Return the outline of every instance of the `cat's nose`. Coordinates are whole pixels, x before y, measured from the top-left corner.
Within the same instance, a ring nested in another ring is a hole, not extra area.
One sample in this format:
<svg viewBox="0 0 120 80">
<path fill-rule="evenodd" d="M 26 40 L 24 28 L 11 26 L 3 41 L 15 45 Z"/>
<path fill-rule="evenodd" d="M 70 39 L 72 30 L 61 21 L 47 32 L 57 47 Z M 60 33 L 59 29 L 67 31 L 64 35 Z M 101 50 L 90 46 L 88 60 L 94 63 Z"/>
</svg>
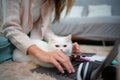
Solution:
<svg viewBox="0 0 120 80">
<path fill-rule="evenodd" d="M 63 50 L 61 48 L 60 50 L 63 52 Z"/>
</svg>

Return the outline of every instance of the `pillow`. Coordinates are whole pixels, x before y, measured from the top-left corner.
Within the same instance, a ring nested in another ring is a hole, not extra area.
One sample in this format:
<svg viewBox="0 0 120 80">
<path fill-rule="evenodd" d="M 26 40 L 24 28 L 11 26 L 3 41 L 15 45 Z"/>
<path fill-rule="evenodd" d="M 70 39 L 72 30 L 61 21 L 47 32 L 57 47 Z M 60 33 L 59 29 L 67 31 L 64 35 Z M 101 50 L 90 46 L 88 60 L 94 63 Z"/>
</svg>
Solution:
<svg viewBox="0 0 120 80">
<path fill-rule="evenodd" d="M 111 16 L 111 6 L 109 5 L 92 5 L 88 6 L 88 17 L 92 17 L 101 16 Z"/>
<path fill-rule="evenodd" d="M 71 10 L 66 17 L 67 18 L 75 18 L 82 17 L 82 15 L 83 7 L 79 6 L 73 6 L 71 9 Z M 67 10 L 66 6 L 61 15 L 61 18 L 64 18 L 66 13 L 66 8 Z"/>
</svg>

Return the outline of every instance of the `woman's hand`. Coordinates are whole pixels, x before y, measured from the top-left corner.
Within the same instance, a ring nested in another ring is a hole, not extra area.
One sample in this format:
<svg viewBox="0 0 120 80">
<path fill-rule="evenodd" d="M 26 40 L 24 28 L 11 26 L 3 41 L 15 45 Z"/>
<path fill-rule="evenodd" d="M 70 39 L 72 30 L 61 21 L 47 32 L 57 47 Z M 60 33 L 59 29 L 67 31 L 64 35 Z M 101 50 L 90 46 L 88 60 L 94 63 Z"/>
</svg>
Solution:
<svg viewBox="0 0 120 80">
<path fill-rule="evenodd" d="M 46 53 L 50 55 L 47 56 L 49 56 L 49 60 L 48 61 L 56 66 L 60 72 L 64 73 L 63 67 L 61 66 L 64 66 L 69 73 L 71 73 L 75 72 L 75 71 L 68 57 L 65 56 L 63 52 L 59 50 L 54 50 L 56 51 Z"/>
<path fill-rule="evenodd" d="M 46 63 L 50 63 L 54 65 L 61 73 L 64 73 L 64 71 L 63 67 L 65 67 L 68 72 L 71 73 L 75 72 L 75 71 L 68 57 L 66 57 L 62 51 L 58 50 L 57 50 L 50 52 L 46 52 L 40 49 L 35 45 L 34 45 L 28 48 L 28 54 L 30 54 L 38 58 L 38 60 L 40 60 L 42 62 Z"/>
<path fill-rule="evenodd" d="M 76 54 L 80 53 L 80 47 L 78 43 L 76 42 L 74 43 L 73 44 L 73 53 L 77 53 Z"/>
</svg>

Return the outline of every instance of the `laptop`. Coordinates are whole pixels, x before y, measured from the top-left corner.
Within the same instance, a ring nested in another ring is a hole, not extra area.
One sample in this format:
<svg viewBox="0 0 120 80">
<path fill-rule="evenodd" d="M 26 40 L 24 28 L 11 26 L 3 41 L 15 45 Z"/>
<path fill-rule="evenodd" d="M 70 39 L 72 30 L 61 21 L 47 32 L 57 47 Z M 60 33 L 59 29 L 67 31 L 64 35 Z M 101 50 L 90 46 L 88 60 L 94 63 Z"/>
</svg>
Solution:
<svg viewBox="0 0 120 80">
<path fill-rule="evenodd" d="M 109 53 L 104 61 L 101 65 L 101 66 L 96 69 L 96 70 L 92 72 L 91 79 L 89 80 L 95 80 L 100 77 L 101 74 L 103 70 L 106 66 L 109 66 L 118 54 L 119 52 L 118 53 L 118 48 L 120 44 L 120 40 L 118 40 L 117 42 L 116 40 L 114 47 L 113 48 Z"/>
</svg>

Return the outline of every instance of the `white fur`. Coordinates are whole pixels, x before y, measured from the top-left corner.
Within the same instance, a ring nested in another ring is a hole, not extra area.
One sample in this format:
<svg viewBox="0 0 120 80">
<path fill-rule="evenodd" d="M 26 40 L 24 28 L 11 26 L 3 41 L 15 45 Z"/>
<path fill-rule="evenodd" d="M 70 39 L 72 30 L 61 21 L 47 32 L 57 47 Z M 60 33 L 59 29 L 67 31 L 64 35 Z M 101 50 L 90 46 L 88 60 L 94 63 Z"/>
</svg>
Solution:
<svg viewBox="0 0 120 80">
<path fill-rule="evenodd" d="M 71 36 L 66 36 L 68 37 L 58 37 L 50 38 L 48 44 L 47 42 L 36 39 L 31 39 L 37 46 L 43 50 L 49 52 L 47 51 L 52 51 L 58 49 L 62 50 L 65 54 L 66 56 L 70 56 L 72 52 L 72 45 Z M 13 53 L 13 60 L 17 62 L 26 62 L 31 61 L 44 67 L 53 67 L 53 65 L 52 64 L 40 62 L 41 61 L 37 60 L 38 59 L 33 56 L 24 54 L 20 51 L 21 50 L 15 49 Z M 59 47 L 55 47 L 55 45 L 59 45 Z M 67 45 L 67 47 L 62 46 L 64 45 Z"/>
</svg>

